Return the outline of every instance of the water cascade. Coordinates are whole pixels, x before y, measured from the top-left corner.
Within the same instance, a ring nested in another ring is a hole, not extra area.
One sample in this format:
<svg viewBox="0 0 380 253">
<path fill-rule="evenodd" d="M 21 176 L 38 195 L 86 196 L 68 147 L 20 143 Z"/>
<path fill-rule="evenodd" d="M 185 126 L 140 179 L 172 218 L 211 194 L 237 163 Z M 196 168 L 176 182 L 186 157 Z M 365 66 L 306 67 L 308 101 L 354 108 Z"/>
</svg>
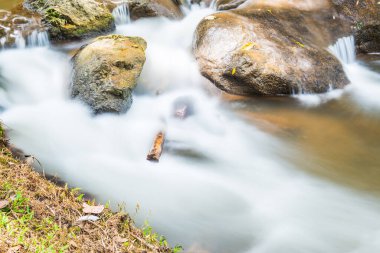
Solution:
<svg viewBox="0 0 380 253">
<path fill-rule="evenodd" d="M 116 25 L 120 25 L 127 24 L 131 22 L 129 8 L 128 3 L 124 2 L 119 3 L 115 9 L 113 10 L 112 14 L 115 20 Z"/>
<path fill-rule="evenodd" d="M 361 104 L 365 110 L 372 109 L 380 110 L 380 104 L 379 100 L 380 92 L 380 74 L 374 72 L 369 70 L 358 61 L 356 59 L 356 50 L 355 45 L 354 36 L 350 36 L 339 39 L 334 45 L 329 47 L 330 51 L 341 61 L 345 70 L 347 76 L 351 82 L 351 85 L 346 89 L 348 93 L 350 93 L 354 99 L 356 103 Z"/>
<path fill-rule="evenodd" d="M 200 20 L 214 11 L 212 9 L 195 9 L 181 21 L 172 21 L 162 18 L 143 19 L 129 24 L 118 25 L 116 33 L 143 37 L 148 41 L 147 58 L 131 110 L 124 115 L 102 115 L 94 117 L 89 109 L 78 101 L 72 100 L 69 95 L 70 72 L 69 57 L 47 48 L 20 49 L 0 52 L 0 68 L 6 82 L 0 85 L 0 104 L 5 110 L 0 116 L 9 129 L 9 136 L 14 144 L 29 154 L 36 156 L 43 165 L 46 173 L 58 176 L 74 187 L 79 187 L 96 196 L 99 201 L 110 201 L 115 207 L 117 203 L 127 203 L 127 209 L 140 225 L 145 219 L 172 243 L 179 243 L 197 253 L 199 248 L 216 253 L 296 253 L 323 253 L 330 252 L 367 253 L 380 252 L 380 201 L 376 198 L 306 174 L 283 158 L 304 155 L 284 143 L 249 124 L 224 107 L 222 101 L 207 94 L 202 88 L 202 84 L 207 82 L 199 73 L 198 67 L 191 53 L 192 34 Z M 145 158 L 156 133 L 164 128 L 167 133 L 167 148 L 159 163 L 148 163 Z M 183 97 L 193 102 L 194 115 L 183 121 L 173 117 L 173 104 Z M 138 204 L 140 208 L 136 215 L 134 207 Z"/>
<path fill-rule="evenodd" d="M 15 41 L 15 45 L 16 47 L 21 49 L 26 47 L 26 41 L 23 35 L 22 31 L 18 30 L 15 30 L 13 34 L 13 35 L 10 36 L 14 37 Z"/>
<path fill-rule="evenodd" d="M 347 36 L 349 37 L 345 37 L 338 39 L 338 40 L 335 44 L 329 47 L 329 50 L 339 59 L 345 64 L 347 64 L 354 63 L 356 59 L 355 47 L 355 43 L 354 36 Z"/>
<path fill-rule="evenodd" d="M 42 31 L 34 30 L 27 36 L 27 46 L 30 47 L 46 47 L 50 46 L 49 37 L 48 39 L 48 34 L 46 31 Z"/>
<path fill-rule="evenodd" d="M 217 0 L 212 0 L 210 4 L 210 8 L 216 10 L 217 6 Z"/>
</svg>

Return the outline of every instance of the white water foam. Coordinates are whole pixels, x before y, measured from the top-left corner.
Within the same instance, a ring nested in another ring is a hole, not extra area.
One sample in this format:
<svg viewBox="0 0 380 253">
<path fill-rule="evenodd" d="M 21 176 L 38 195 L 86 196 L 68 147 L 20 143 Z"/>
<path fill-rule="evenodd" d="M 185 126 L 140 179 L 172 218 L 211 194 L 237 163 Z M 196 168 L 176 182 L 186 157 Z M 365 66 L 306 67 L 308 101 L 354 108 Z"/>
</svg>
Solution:
<svg viewBox="0 0 380 253">
<path fill-rule="evenodd" d="M 194 60 L 190 54 L 192 32 L 202 16 L 212 11 L 199 11 L 178 22 L 160 19 L 147 20 L 117 28 L 120 33 L 144 35 L 148 40 L 147 65 L 142 76 L 140 94 L 136 95 L 131 110 L 125 115 L 103 115 L 94 117 L 86 106 L 70 99 L 67 93 L 70 75 L 67 71 L 68 58 L 45 48 L 4 51 L 0 53 L 0 69 L 5 80 L 0 86 L 9 103 L 0 102 L 6 110 L 0 117 L 10 129 L 9 134 L 13 143 L 34 155 L 41 161 L 47 173 L 58 175 L 72 186 L 81 187 L 104 201 L 125 202 L 131 213 L 139 202 L 140 210 L 136 218 L 140 223 L 147 218 L 152 225 L 172 242 L 184 244 L 187 249 L 195 243 L 213 252 L 221 253 L 240 252 L 265 253 L 324 253 L 328 252 L 365 253 L 380 252 L 380 203 L 378 199 L 325 182 L 299 172 L 279 157 L 290 154 L 290 148 L 241 121 L 229 112 L 221 108 L 218 100 L 205 95 L 198 85 L 202 80 L 198 72 L 194 72 Z M 164 129 L 167 133 L 167 148 L 159 164 L 146 162 L 145 157 L 157 132 Z M 173 103 L 184 97 L 192 101 L 194 108 L 194 115 L 183 121 L 173 118 Z M 152 95 L 156 89 L 163 90 L 163 94 L 159 96 Z"/>
</svg>

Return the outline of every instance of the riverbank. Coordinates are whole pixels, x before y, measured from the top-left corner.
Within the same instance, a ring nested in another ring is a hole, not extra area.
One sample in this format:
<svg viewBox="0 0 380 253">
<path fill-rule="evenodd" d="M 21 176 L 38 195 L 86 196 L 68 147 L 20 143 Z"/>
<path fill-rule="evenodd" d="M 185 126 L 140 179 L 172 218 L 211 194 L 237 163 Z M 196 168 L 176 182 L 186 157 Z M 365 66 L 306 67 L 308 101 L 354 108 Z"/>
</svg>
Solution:
<svg viewBox="0 0 380 253">
<path fill-rule="evenodd" d="M 71 189 L 57 186 L 35 171 L 26 164 L 14 159 L 6 144 L 1 126 L 0 127 L 0 239 L 0 252 L 171 252 L 176 251 L 169 248 L 164 238 L 160 238 L 152 232 L 152 228 L 148 224 L 142 229 L 136 228 L 129 215 L 123 212 L 114 213 L 106 207 L 101 213 L 97 215 L 100 219 L 96 221 L 77 222 L 79 218 L 86 215 L 83 211 L 83 203 L 93 205 L 93 202 L 85 202 L 81 193 L 76 189 Z"/>
</svg>

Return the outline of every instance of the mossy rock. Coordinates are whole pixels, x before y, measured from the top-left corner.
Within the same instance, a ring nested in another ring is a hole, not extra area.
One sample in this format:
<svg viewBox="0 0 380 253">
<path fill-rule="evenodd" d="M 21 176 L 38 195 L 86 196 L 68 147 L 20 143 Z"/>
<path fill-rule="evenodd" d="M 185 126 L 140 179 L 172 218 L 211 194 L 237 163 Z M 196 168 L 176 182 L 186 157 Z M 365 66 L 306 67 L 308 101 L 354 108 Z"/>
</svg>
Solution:
<svg viewBox="0 0 380 253">
<path fill-rule="evenodd" d="M 50 38 L 54 40 L 62 40 L 79 39 L 93 36 L 112 31 L 115 29 L 114 19 L 108 8 L 95 0 L 68 0 L 64 1 L 58 0 L 25 0 L 24 6 L 29 9 L 39 13 L 42 15 L 42 19 L 48 28 Z"/>
<path fill-rule="evenodd" d="M 147 45 L 144 39 L 137 37 L 129 37 L 118 35 L 110 35 L 97 38 L 91 43 L 81 49 L 73 58 L 74 66 L 74 72 L 72 89 L 71 93 L 73 97 L 77 98 L 90 106 L 95 113 L 101 113 L 108 112 L 121 113 L 127 111 L 131 105 L 132 101 L 132 90 L 136 87 L 138 78 L 145 62 L 145 52 Z"/>
</svg>

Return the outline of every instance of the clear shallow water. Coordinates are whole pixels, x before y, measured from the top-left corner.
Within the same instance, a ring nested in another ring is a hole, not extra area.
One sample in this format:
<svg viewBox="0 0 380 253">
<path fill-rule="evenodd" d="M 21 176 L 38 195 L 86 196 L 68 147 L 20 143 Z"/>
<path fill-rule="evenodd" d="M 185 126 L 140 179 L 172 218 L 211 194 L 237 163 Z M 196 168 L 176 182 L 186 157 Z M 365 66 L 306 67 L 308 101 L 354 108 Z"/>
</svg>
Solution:
<svg viewBox="0 0 380 253">
<path fill-rule="evenodd" d="M 376 189 L 378 142 L 378 125 L 376 104 L 357 95 L 355 87 L 363 84 L 355 83 L 334 100 L 319 101 L 312 105 L 297 98 L 254 99 L 246 101 L 227 102 L 205 92 L 202 86 L 208 82 L 200 76 L 190 50 L 193 31 L 200 19 L 213 11 L 204 9 L 192 11 L 183 21 L 174 22 L 163 19 L 143 20 L 119 27 L 117 33 L 142 36 L 148 40 L 147 60 L 131 110 L 125 116 L 105 115 L 93 117 L 88 109 L 79 102 L 70 100 L 68 92 L 71 68 L 68 56 L 47 48 L 9 50 L 0 53 L 0 67 L 3 78 L 0 90 L 0 103 L 4 110 L 0 117 L 7 125 L 12 142 L 40 159 L 46 172 L 57 175 L 74 186 L 79 186 L 104 201 L 111 200 L 113 204 L 125 202 L 129 211 L 133 213 L 137 204 L 141 207 L 135 217 L 140 224 L 146 219 L 173 243 L 180 243 L 197 253 L 201 247 L 213 252 L 314 253 L 338 252 L 371 253 L 380 251 L 380 202 L 375 193 Z M 157 132 L 164 129 L 168 134 L 167 148 L 159 164 L 146 162 L 145 157 Z M 184 97 L 193 101 L 195 114 L 182 122 L 173 118 L 173 104 Z M 357 65 L 352 65 L 352 72 L 368 79 L 359 80 L 375 84 L 377 74 Z M 367 182 L 373 189 L 366 188 Z M 156 96 L 158 90 L 162 95 Z M 361 178 L 365 174 L 372 175 Z"/>
<path fill-rule="evenodd" d="M 0 9 L 10 10 L 11 9 L 14 7 L 16 7 L 20 2 L 21 4 L 22 0 L 1 0 L 0 3 Z"/>
</svg>

